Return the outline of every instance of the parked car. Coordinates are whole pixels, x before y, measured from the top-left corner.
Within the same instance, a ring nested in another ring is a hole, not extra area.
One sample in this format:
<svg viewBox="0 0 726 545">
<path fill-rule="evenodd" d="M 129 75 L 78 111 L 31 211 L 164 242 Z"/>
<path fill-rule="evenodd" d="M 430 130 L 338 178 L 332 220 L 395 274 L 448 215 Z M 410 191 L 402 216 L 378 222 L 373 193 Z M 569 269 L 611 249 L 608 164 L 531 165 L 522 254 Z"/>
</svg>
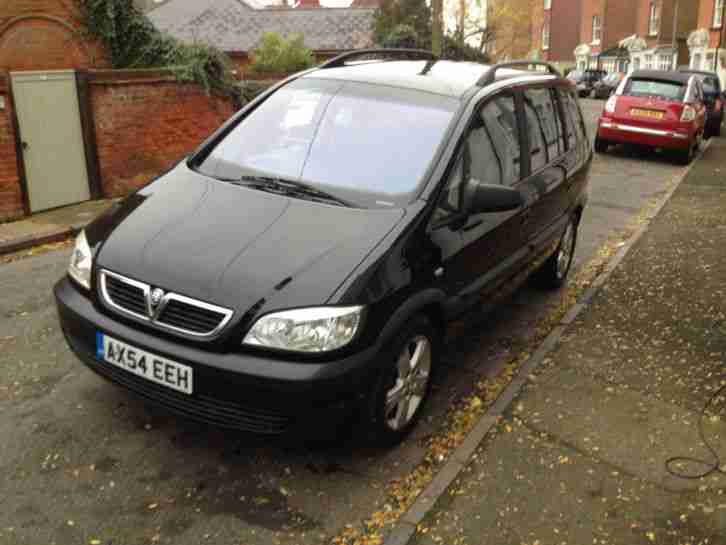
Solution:
<svg viewBox="0 0 726 545">
<path fill-rule="evenodd" d="M 585 98 L 590 96 L 596 83 L 600 81 L 606 74 L 605 70 L 593 69 L 588 69 L 583 71 L 575 70 L 568 75 L 568 79 L 576 85 L 577 93 L 580 98 Z"/>
<path fill-rule="evenodd" d="M 515 286 L 533 270 L 541 284 L 555 289 L 565 284 L 576 247 L 578 226 L 585 206 L 592 153 L 573 86 L 548 65 L 551 74 L 515 70 L 521 63 L 492 66 L 433 60 L 429 52 L 401 51 L 373 50 L 378 59 L 354 63 L 361 51 L 345 55 L 289 78 L 244 107 L 192 155 L 88 226 L 77 238 L 66 277 L 54 286 L 60 322 L 69 346 L 91 370 L 149 400 L 187 417 L 221 426 L 265 434 L 316 435 L 321 428 L 339 428 L 351 414 L 364 415 L 378 439 L 389 444 L 400 441 L 415 424 L 429 395 L 432 373 L 437 369 L 446 322 L 465 319 L 469 312 Z"/>
<path fill-rule="evenodd" d="M 595 148 L 598 153 L 605 153 L 610 145 L 619 143 L 634 144 L 675 151 L 683 163 L 690 163 L 700 145 L 704 134 L 706 115 L 702 86 L 698 78 L 690 74 L 674 71 L 639 70 L 631 73 L 615 94 L 610 97 L 599 120 Z"/>
<path fill-rule="evenodd" d="M 607 99 L 614 93 L 624 78 L 625 74 L 618 72 L 607 74 L 602 80 L 595 83 L 593 87 L 593 97 L 599 99 Z"/>
<path fill-rule="evenodd" d="M 724 115 L 724 102 L 726 99 L 726 93 L 723 92 L 718 75 L 713 72 L 709 72 L 690 70 L 681 70 L 685 73 L 695 75 L 700 81 L 703 87 L 704 98 L 707 110 L 707 116 L 705 136 L 709 138 L 712 136 L 720 136 Z"/>
</svg>

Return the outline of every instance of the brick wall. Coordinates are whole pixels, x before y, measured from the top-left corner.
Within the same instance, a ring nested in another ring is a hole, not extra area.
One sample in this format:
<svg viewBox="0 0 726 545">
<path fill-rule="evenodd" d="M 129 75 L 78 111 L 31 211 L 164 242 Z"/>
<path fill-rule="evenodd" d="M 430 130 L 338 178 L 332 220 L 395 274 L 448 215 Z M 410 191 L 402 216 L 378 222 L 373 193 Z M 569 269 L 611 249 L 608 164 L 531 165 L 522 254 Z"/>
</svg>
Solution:
<svg viewBox="0 0 726 545">
<path fill-rule="evenodd" d="M 617 46 L 620 41 L 636 32 L 636 23 L 637 7 L 638 3 L 634 0 L 608 0 L 606 4 L 605 16 L 603 20 L 603 42 L 602 46 L 603 50 Z"/>
<path fill-rule="evenodd" d="M 90 97 L 94 120 L 96 144 L 102 190 L 105 196 L 124 195 L 142 186 L 192 151 L 235 112 L 231 102 L 222 98 L 207 96 L 199 86 L 178 84 L 172 77 L 160 72 L 136 71 L 91 71 L 89 75 Z"/>
<path fill-rule="evenodd" d="M 20 188 L 20 180 L 17 167 L 15 140 L 15 133 L 13 128 L 11 102 L 8 90 L 7 78 L 5 74 L 0 73 L 0 100 L 4 100 L 5 106 L 0 112 L 0 221 L 18 218 L 24 213 Z"/>
<path fill-rule="evenodd" d="M 580 42 L 580 27 L 576 22 L 581 20 L 582 0 L 552 0 L 552 7 L 550 11 L 550 19 L 551 39 L 549 55 L 549 59 L 553 61 L 570 61 L 574 60 L 574 50 Z"/>
<path fill-rule="evenodd" d="M 85 37 L 76 0 L 2 0 L 2 8 L 0 12 L 0 69 L 11 70 L 39 70 L 102 67 L 108 67 L 108 58 L 100 44 Z"/>
<path fill-rule="evenodd" d="M 709 47 L 714 48 L 718 46 L 719 42 L 719 30 L 713 27 L 715 6 L 714 0 L 700 0 L 698 10 L 698 23 L 697 28 L 710 30 Z M 723 42 L 726 43 L 726 38 Z"/>
</svg>

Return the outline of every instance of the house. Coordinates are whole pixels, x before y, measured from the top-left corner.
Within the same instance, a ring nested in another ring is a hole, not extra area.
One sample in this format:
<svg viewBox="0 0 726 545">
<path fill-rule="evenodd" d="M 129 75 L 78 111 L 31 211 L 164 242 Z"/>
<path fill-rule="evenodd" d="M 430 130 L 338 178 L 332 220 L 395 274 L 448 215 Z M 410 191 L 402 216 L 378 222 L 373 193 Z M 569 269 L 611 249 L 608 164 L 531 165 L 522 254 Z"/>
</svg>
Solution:
<svg viewBox="0 0 726 545">
<path fill-rule="evenodd" d="M 698 15 L 696 28 L 690 34 L 687 41 L 690 58 L 690 67 L 694 69 L 716 71 L 721 79 L 722 85 L 726 84 L 726 40 L 724 36 L 724 22 L 726 7 L 726 0 L 698 0 Z"/>
<path fill-rule="evenodd" d="M 636 33 L 621 41 L 620 45 L 628 50 L 631 70 L 643 69 L 674 69 L 689 62 L 689 56 L 687 41 L 690 32 L 696 28 L 698 9 L 697 3 L 675 0 L 641 0 L 637 2 Z"/>
<path fill-rule="evenodd" d="M 312 49 L 317 60 L 328 58 L 349 50 L 373 47 L 372 29 L 375 7 L 328 8 L 316 7 L 276 7 L 262 8 L 253 4 L 248 0 L 172 0 L 149 13 L 149 18 L 157 28 L 185 42 L 201 42 L 215 47 L 227 53 L 243 74 L 254 51 L 260 45 L 263 34 L 274 31 L 284 36 L 300 32 L 304 37 L 306 47 Z"/>
<path fill-rule="evenodd" d="M 538 59 L 547 61 L 562 66 L 571 66 L 574 62 L 573 51 L 579 42 L 580 34 L 580 25 L 572 23 L 581 19 L 582 0 L 541 0 L 536 3 L 533 13 L 533 32 L 532 41 L 534 45 L 535 52 L 534 56 Z"/>
<path fill-rule="evenodd" d="M 595 68 L 602 67 L 601 54 L 608 52 L 607 61 L 614 60 L 615 68 L 619 70 L 627 63 L 628 58 L 620 58 L 611 56 L 617 52 L 620 41 L 636 33 L 636 17 L 638 4 L 638 0 L 582 0 L 580 24 L 580 44 L 573 50 L 578 69 Z"/>
</svg>

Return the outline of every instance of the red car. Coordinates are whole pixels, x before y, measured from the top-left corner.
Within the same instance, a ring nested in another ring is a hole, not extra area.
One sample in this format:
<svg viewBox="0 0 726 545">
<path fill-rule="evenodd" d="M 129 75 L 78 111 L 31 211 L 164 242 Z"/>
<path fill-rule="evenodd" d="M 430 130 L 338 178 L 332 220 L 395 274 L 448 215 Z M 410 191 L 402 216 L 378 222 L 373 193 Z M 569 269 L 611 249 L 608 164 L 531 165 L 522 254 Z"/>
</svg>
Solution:
<svg viewBox="0 0 726 545">
<path fill-rule="evenodd" d="M 605 153 L 610 145 L 621 144 L 633 144 L 675 151 L 683 163 L 687 164 L 692 160 L 703 139 L 706 117 L 706 110 L 702 85 L 698 79 L 691 74 L 672 71 L 638 70 L 628 75 L 607 102 L 599 120 L 595 148 L 598 153 Z"/>
</svg>

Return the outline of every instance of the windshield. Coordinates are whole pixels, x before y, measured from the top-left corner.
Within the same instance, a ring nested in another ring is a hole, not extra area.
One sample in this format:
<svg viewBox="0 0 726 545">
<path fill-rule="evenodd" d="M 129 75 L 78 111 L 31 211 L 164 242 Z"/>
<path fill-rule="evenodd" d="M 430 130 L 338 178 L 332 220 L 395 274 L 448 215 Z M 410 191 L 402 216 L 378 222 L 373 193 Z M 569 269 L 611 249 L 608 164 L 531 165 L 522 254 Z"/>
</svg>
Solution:
<svg viewBox="0 0 726 545">
<path fill-rule="evenodd" d="M 459 104 L 457 99 L 417 91 L 349 82 L 304 78 L 287 85 L 273 94 L 221 140 L 199 167 L 199 172 L 220 179 L 236 180 L 243 176 L 263 176 L 301 181 L 362 207 L 381 207 L 402 206 L 410 202 L 439 146 Z"/>
<path fill-rule="evenodd" d="M 679 101 L 683 101 L 687 90 L 686 85 L 681 83 L 656 80 L 642 79 L 631 79 L 628 83 L 624 91 L 624 95 L 637 96 L 642 96 L 662 98 L 668 100 Z"/>
<path fill-rule="evenodd" d="M 583 78 L 583 73 L 579 71 L 572 71 L 567 77 L 567 78 L 574 82 L 576 82 Z"/>
</svg>

